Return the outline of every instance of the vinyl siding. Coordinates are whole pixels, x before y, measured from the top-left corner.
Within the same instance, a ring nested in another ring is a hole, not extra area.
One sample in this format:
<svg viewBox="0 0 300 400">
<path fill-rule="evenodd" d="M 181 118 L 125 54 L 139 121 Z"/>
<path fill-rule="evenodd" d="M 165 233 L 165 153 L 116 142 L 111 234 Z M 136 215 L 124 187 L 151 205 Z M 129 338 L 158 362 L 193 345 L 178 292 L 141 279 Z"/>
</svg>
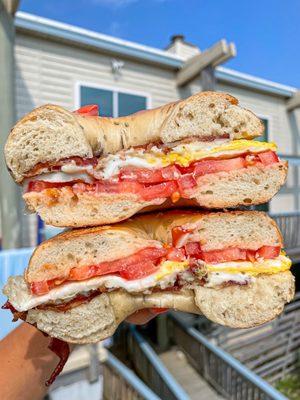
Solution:
<svg viewBox="0 0 300 400">
<path fill-rule="evenodd" d="M 152 107 L 156 107 L 165 103 L 178 99 L 179 94 L 175 84 L 174 73 L 170 71 L 153 66 L 122 59 L 125 63 L 120 78 L 116 80 L 111 70 L 111 62 L 113 57 L 65 44 L 53 42 L 45 39 L 18 34 L 16 41 L 16 58 L 17 68 L 16 77 L 17 105 L 18 117 L 22 116 L 33 107 L 48 103 L 55 103 L 72 110 L 76 105 L 75 90 L 76 82 L 83 81 L 93 85 L 114 87 L 120 90 L 143 92 L 151 98 Z"/>
</svg>

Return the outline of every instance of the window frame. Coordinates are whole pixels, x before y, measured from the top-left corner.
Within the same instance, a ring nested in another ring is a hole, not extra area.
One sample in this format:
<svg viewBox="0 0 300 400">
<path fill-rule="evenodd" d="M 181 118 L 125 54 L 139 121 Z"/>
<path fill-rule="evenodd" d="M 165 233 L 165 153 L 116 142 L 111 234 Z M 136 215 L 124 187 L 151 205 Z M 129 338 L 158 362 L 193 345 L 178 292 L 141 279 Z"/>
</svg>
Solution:
<svg viewBox="0 0 300 400">
<path fill-rule="evenodd" d="M 118 86 L 114 86 L 98 84 L 88 81 L 76 81 L 75 83 L 74 104 L 74 108 L 77 109 L 81 107 L 81 99 L 80 95 L 81 87 L 85 87 L 102 90 L 107 90 L 112 92 L 112 103 L 113 117 L 118 117 L 118 93 L 121 93 L 138 96 L 145 97 L 146 101 L 146 109 L 152 108 L 152 99 L 151 95 L 147 92 L 129 89 Z M 100 109 L 100 117 L 101 115 L 101 107 Z"/>
<path fill-rule="evenodd" d="M 273 140 L 273 130 L 272 132 L 273 117 L 271 115 L 256 113 L 257 117 L 261 119 L 267 120 L 268 124 L 267 141 Z"/>
</svg>

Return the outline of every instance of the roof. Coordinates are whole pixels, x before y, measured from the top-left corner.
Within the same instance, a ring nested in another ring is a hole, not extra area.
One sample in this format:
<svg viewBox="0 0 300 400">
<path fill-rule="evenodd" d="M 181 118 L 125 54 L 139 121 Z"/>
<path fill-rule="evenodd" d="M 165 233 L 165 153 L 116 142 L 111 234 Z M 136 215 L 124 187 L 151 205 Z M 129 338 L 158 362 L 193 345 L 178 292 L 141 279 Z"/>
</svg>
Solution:
<svg viewBox="0 0 300 400">
<path fill-rule="evenodd" d="M 181 57 L 163 50 L 110 36 L 56 21 L 19 11 L 16 15 L 15 20 L 16 28 L 37 33 L 43 35 L 94 47 L 100 50 L 116 53 L 122 56 L 132 57 L 145 62 L 150 62 L 162 65 L 169 68 L 178 69 L 182 67 L 185 60 Z M 286 97 L 292 97 L 297 90 L 296 88 L 271 81 L 223 67 L 216 67 L 216 79 L 230 83 Z"/>
</svg>

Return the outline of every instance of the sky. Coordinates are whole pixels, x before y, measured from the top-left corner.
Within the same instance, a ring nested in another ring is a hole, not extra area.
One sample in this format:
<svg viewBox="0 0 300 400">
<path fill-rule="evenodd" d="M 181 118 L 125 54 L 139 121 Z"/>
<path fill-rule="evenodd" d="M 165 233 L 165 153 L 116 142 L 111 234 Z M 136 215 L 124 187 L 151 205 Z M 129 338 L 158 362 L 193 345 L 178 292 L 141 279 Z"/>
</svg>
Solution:
<svg viewBox="0 0 300 400">
<path fill-rule="evenodd" d="M 170 37 L 174 34 L 184 34 L 187 41 L 193 43 L 203 50 L 209 47 L 222 38 L 235 42 L 238 56 L 226 63 L 227 67 L 263 78 L 300 88 L 300 0 L 163 0 L 21 0 L 20 10 L 41 16 L 143 44 L 163 49 L 169 42 Z"/>
</svg>

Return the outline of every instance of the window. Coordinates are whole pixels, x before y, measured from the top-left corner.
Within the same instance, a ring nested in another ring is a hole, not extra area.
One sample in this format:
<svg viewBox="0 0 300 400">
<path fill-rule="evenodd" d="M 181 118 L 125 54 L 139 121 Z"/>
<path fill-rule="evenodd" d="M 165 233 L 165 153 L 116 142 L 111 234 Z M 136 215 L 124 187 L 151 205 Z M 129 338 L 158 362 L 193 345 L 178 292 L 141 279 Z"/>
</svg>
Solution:
<svg viewBox="0 0 300 400">
<path fill-rule="evenodd" d="M 148 108 L 148 97 L 144 95 L 140 95 L 131 93 L 126 93 L 121 91 L 105 89 L 81 85 L 80 86 L 79 95 L 80 100 L 79 102 L 81 107 L 88 104 L 96 104 L 99 106 L 100 114 L 101 116 L 110 117 L 114 117 L 125 116 L 136 112 Z"/>
<path fill-rule="evenodd" d="M 264 131 L 263 135 L 256 139 L 257 140 L 263 142 L 267 142 L 268 140 L 269 132 L 268 128 L 269 130 L 269 123 L 268 119 L 264 118 L 260 118 L 264 126 Z"/>
<path fill-rule="evenodd" d="M 268 119 L 264 118 L 260 118 L 263 123 L 265 130 L 264 128 L 264 132 L 262 136 L 258 138 L 255 139 L 262 142 L 267 142 L 268 140 L 269 133 L 268 129 L 269 127 L 269 123 Z M 269 210 L 269 204 L 267 203 L 259 205 L 258 205 L 254 207 L 256 211 L 257 210 L 268 212 Z"/>
</svg>

